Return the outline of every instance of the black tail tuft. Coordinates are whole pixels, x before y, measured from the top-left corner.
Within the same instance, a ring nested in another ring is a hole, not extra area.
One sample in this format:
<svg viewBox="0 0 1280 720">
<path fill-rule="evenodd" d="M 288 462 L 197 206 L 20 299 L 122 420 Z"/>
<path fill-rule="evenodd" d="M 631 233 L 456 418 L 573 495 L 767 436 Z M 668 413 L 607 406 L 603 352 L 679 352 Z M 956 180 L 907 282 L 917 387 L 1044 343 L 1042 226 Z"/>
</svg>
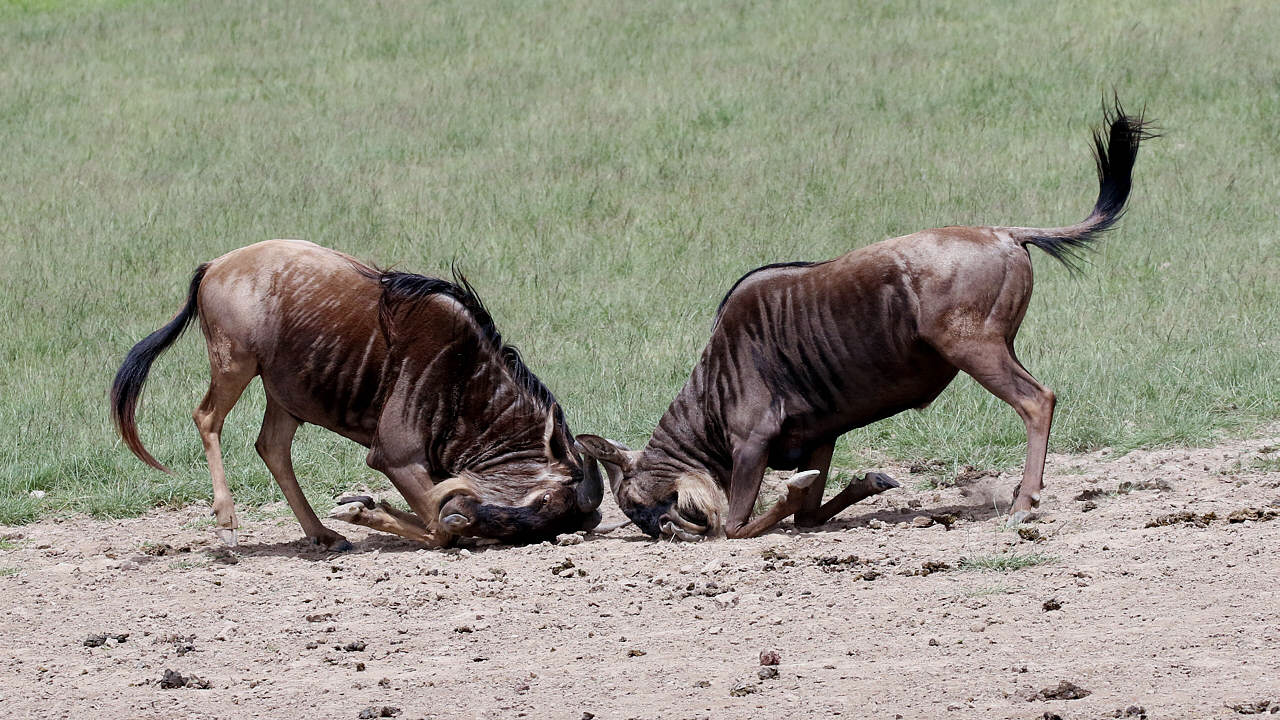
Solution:
<svg viewBox="0 0 1280 720">
<path fill-rule="evenodd" d="M 198 314 L 197 298 L 199 287 L 208 266 L 206 262 L 197 268 L 190 282 L 187 303 L 171 321 L 139 342 L 131 349 L 117 373 L 110 392 L 111 413 L 113 421 L 126 445 L 137 457 L 151 466 L 166 472 L 171 472 L 147 451 L 138 436 L 136 424 L 136 409 L 153 361 L 178 339 Z"/>
<path fill-rule="evenodd" d="M 1160 137 L 1141 113 L 1136 116 L 1127 115 L 1116 97 L 1111 108 L 1104 108 L 1104 122 L 1109 128 L 1107 138 L 1097 129 L 1093 135 L 1094 154 L 1099 184 L 1099 194 L 1092 212 L 1082 223 L 1066 228 L 1038 230 L 1026 229 L 1017 236 L 1022 243 L 1035 245 L 1074 272 L 1079 271 L 1083 252 L 1123 216 L 1132 183 L 1132 172 L 1141 141 Z"/>
</svg>

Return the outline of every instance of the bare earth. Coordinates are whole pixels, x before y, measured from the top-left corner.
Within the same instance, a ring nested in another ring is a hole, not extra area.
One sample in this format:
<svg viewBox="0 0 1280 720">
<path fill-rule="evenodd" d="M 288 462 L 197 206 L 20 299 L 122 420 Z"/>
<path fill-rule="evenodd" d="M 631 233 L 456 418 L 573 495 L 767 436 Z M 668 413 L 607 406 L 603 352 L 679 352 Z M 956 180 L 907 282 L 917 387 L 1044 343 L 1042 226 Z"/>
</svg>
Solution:
<svg viewBox="0 0 1280 720">
<path fill-rule="evenodd" d="M 1041 516 L 1018 531 L 1005 528 L 989 497 L 1005 499 L 1016 478 L 969 475 L 943 491 L 921 489 L 928 470 L 886 467 L 905 487 L 851 509 L 821 531 L 796 533 L 788 526 L 759 539 L 696 544 L 654 543 L 630 528 L 570 546 L 490 547 L 433 551 L 335 522 L 357 545 L 353 552 L 330 556 L 305 547 L 284 504 L 246 513 L 241 547 L 227 553 L 215 540 L 203 506 L 110 523 L 81 518 L 0 529 L 0 590 L 4 595 L 0 714 L 13 718 L 357 718 L 363 714 L 416 718 L 817 718 L 1110 718 L 1136 705 L 1154 718 L 1221 718 L 1280 705 L 1280 556 L 1280 439 L 1275 429 L 1264 437 L 1206 449 L 1052 456 Z M 1090 693 L 1080 699 L 1043 699 L 1064 680 Z M 761 651 L 778 652 L 777 678 L 759 678 Z M 1018 569 L 981 570 L 969 566 L 999 560 L 1042 562 Z M 1147 522 L 1181 511 L 1195 516 L 1152 527 Z M 917 516 L 938 520 L 925 528 L 911 523 Z M 1084 491 L 1099 491 L 1087 512 Z"/>
</svg>

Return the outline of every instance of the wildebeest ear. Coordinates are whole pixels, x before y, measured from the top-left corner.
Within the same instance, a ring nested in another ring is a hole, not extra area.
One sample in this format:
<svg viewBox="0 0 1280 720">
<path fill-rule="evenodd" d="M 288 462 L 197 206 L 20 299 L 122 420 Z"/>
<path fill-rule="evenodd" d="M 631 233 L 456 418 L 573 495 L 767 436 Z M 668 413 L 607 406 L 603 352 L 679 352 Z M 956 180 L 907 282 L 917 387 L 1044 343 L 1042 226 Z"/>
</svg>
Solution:
<svg viewBox="0 0 1280 720">
<path fill-rule="evenodd" d="M 565 442 L 556 434 L 557 424 L 557 416 L 560 411 L 558 404 L 553 403 L 547 414 L 544 427 L 543 441 L 544 453 L 547 461 L 551 462 L 564 455 L 569 454 L 569 448 L 565 447 Z"/>
<path fill-rule="evenodd" d="M 584 454 L 605 463 L 614 465 L 624 470 L 629 470 L 634 462 L 632 452 L 624 445 L 597 435 L 583 434 L 576 436 L 577 448 Z"/>
</svg>

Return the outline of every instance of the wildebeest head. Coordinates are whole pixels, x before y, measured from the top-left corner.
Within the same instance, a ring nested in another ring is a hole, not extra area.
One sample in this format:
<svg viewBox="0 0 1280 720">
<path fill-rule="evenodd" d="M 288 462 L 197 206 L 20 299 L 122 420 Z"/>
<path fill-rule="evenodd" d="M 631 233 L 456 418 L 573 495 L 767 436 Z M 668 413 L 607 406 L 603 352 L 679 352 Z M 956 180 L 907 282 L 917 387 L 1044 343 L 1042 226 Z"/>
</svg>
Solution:
<svg viewBox="0 0 1280 720">
<path fill-rule="evenodd" d="M 698 540 L 705 536 L 719 537 L 723 534 L 724 495 L 708 474 L 685 469 L 671 469 L 647 462 L 644 451 L 632 451 L 620 443 L 599 436 L 583 434 L 576 438 L 588 467 L 594 466 L 596 460 L 604 465 L 615 500 L 622 511 L 644 532 L 652 537 L 673 537 L 685 540 Z"/>
<path fill-rule="evenodd" d="M 449 534 L 488 538 L 514 543 L 548 539 L 558 534 L 593 529 L 601 520 L 598 507 L 603 497 L 603 482 L 593 463 L 585 462 L 571 446 L 570 436 L 557 407 L 553 407 L 546 417 L 541 453 L 513 454 L 494 466 L 469 471 L 436 485 L 431 492 L 429 521 L 436 529 Z"/>
</svg>

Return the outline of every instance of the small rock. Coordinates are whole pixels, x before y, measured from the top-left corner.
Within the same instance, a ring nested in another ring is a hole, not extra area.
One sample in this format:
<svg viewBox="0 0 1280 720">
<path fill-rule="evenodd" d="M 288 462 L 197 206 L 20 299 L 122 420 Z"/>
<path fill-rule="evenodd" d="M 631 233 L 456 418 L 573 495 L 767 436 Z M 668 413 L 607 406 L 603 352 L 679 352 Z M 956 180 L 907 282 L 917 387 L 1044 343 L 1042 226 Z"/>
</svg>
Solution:
<svg viewBox="0 0 1280 720">
<path fill-rule="evenodd" d="M 911 520 L 911 525 L 916 528 L 925 528 L 934 524 L 934 520 L 930 517 L 922 515 L 917 515 Z"/>
<path fill-rule="evenodd" d="M 352 641 L 341 647 L 342 650 L 348 652 L 363 652 L 366 648 L 366 644 L 362 641 Z"/>
<path fill-rule="evenodd" d="M 458 551 L 458 557 L 469 557 L 473 554 L 467 549 L 463 548 Z"/>
<path fill-rule="evenodd" d="M 969 629 L 972 632 L 978 633 L 979 632 L 984 632 L 987 627 L 983 622 L 978 622 L 971 625 Z"/>
<path fill-rule="evenodd" d="M 627 657 L 638 657 L 646 655 L 647 653 L 646 651 L 637 649 L 630 649 L 627 653 Z"/>
<path fill-rule="evenodd" d="M 1087 501 L 1082 504 L 1081 509 L 1082 512 L 1088 512 L 1097 509 L 1098 506 L 1096 502 L 1091 501 Z"/>
<path fill-rule="evenodd" d="M 583 543 L 584 539 L 581 535 L 573 534 L 564 534 L 556 536 L 555 540 L 555 544 L 559 546 L 568 546 L 577 545 Z"/>
<path fill-rule="evenodd" d="M 595 716 L 593 713 L 584 711 L 582 715 L 580 720 L 594 720 Z"/>
<path fill-rule="evenodd" d="M 760 690 L 758 684 L 747 681 L 743 681 L 734 685 L 731 689 L 729 694 L 733 697 L 740 697 L 756 693 Z"/>
<path fill-rule="evenodd" d="M 779 652 L 775 650 L 765 650 L 760 652 L 759 657 L 759 664 L 762 666 L 776 666 L 780 664 L 781 656 Z"/>
<path fill-rule="evenodd" d="M 1131 705 L 1123 709 L 1118 709 L 1114 712 L 1113 717 L 1118 718 L 1134 718 L 1137 720 L 1147 720 L 1147 714 L 1144 707 L 1135 705 Z"/>
<path fill-rule="evenodd" d="M 237 632 L 238 628 L 234 622 L 228 621 L 223 624 L 223 625 L 218 633 L 214 637 L 215 640 L 225 641 Z"/>
<path fill-rule="evenodd" d="M 877 530 L 883 529 L 887 527 L 887 525 L 884 521 L 877 519 L 873 519 L 868 522 L 868 526 L 870 529 Z"/>
<path fill-rule="evenodd" d="M 34 490 L 29 493 L 29 497 L 36 499 L 41 499 L 45 498 L 47 494 L 46 491 L 40 490 Z"/>
<path fill-rule="evenodd" d="M 139 564 L 135 561 L 131 560 L 127 560 L 120 563 L 118 567 L 121 570 L 129 571 L 132 570 L 137 570 L 140 568 Z"/>
<path fill-rule="evenodd" d="M 1051 611 L 1060 610 L 1062 606 L 1060 602 L 1056 599 L 1051 598 L 1051 599 L 1045 601 L 1042 605 L 1044 611 Z"/>
<path fill-rule="evenodd" d="M 390 706 L 386 706 L 376 707 L 372 706 L 364 708 L 360 711 L 357 717 L 361 720 L 369 720 L 375 718 L 385 718 L 398 716 L 401 712 L 401 708 Z"/>
<path fill-rule="evenodd" d="M 735 591 L 730 591 L 716 595 L 712 598 L 718 608 L 725 609 L 737 605 L 739 601 L 739 594 Z"/>
<path fill-rule="evenodd" d="M 761 680 L 776 679 L 779 674 L 777 667 L 771 666 L 761 666 L 758 670 L 757 675 Z"/>
<path fill-rule="evenodd" d="M 698 688 L 709 688 L 711 685 L 710 681 L 706 680 L 699 680 L 693 683 L 693 687 Z"/>
</svg>

